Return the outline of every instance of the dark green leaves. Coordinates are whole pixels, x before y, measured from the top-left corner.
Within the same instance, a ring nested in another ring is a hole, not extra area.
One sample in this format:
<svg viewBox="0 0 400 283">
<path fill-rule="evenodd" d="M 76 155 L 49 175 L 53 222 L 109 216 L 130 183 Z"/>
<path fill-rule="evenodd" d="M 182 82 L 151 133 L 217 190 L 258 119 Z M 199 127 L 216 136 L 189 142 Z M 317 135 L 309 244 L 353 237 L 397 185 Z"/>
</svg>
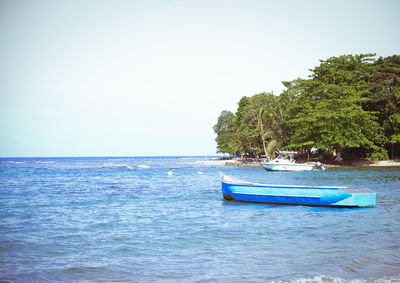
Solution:
<svg viewBox="0 0 400 283">
<path fill-rule="evenodd" d="M 400 56 L 396 55 L 385 58 L 374 59 L 375 54 L 361 54 L 359 55 L 345 55 L 322 60 L 320 65 L 311 70 L 312 74 L 309 79 L 298 79 L 283 83 L 287 89 L 279 97 L 269 93 L 263 93 L 248 97 L 243 97 L 239 102 L 236 114 L 222 112 L 214 129 L 218 135 L 217 139 L 219 152 L 247 154 L 257 154 L 263 152 L 270 157 L 276 149 L 282 147 L 300 150 L 315 147 L 326 150 L 334 149 L 339 150 L 349 148 L 363 148 L 365 153 L 370 157 L 376 159 L 387 158 L 387 150 L 389 143 L 400 143 Z M 216 126 L 222 123 L 225 127 Z"/>
</svg>

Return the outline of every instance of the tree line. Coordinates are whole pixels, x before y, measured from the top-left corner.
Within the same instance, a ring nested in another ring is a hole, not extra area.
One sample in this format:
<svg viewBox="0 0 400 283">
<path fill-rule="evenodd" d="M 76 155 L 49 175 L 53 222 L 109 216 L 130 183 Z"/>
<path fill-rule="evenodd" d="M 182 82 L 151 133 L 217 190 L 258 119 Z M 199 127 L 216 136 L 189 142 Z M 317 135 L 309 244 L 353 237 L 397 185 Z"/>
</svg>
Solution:
<svg viewBox="0 0 400 283">
<path fill-rule="evenodd" d="M 216 134 L 217 152 L 251 157 L 262 155 L 272 158 L 278 149 L 295 150 L 305 153 L 313 149 L 327 158 L 335 157 L 339 161 L 342 157 L 351 158 L 368 158 L 374 160 L 388 159 L 389 155 L 393 155 L 393 147 L 400 142 L 400 55 L 376 58 L 374 54 L 361 54 L 359 55 L 345 55 L 320 61 L 320 65 L 311 70 L 311 75 L 306 79 L 299 78 L 291 81 L 284 81 L 285 90 L 279 95 L 264 92 L 240 99 L 236 113 L 224 110 L 218 118 L 218 122 L 213 128 Z"/>
</svg>

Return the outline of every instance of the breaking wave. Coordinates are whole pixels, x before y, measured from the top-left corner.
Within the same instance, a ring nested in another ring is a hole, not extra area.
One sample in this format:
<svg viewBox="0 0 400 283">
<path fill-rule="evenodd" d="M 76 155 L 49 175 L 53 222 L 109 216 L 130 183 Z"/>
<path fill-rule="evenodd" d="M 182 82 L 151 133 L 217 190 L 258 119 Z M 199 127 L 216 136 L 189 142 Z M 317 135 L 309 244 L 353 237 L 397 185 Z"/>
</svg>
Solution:
<svg viewBox="0 0 400 283">
<path fill-rule="evenodd" d="M 130 170 L 134 168 L 129 165 L 125 164 L 104 164 L 102 168 L 105 169 L 123 170 Z"/>
<path fill-rule="evenodd" d="M 304 277 L 290 278 L 280 279 L 272 281 L 270 282 L 277 283 L 370 283 L 374 282 L 375 283 L 385 283 L 389 282 L 391 283 L 400 282 L 400 277 L 399 275 L 395 276 L 385 276 L 381 278 L 364 278 L 350 279 L 346 279 L 339 277 L 333 277 L 321 275 L 317 275 L 319 276 L 309 277 L 311 278 Z"/>
</svg>

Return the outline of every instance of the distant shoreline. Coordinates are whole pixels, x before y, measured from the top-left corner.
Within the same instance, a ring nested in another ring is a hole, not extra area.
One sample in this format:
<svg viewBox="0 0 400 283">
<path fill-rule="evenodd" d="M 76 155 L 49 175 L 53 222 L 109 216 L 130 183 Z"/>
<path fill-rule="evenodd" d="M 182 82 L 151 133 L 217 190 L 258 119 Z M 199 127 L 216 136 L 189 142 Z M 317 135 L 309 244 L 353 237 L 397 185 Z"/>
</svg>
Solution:
<svg viewBox="0 0 400 283">
<path fill-rule="evenodd" d="M 328 168 L 355 168 L 360 167 L 364 168 L 373 167 L 383 168 L 396 167 L 400 167 L 400 161 L 392 160 L 385 160 L 383 161 L 345 161 L 336 164 L 324 163 L 324 166 Z M 233 159 L 214 158 L 200 163 L 207 165 L 219 165 L 232 166 L 255 167 L 259 167 L 261 163 L 265 163 L 265 160 L 262 161 Z M 316 162 L 303 162 L 309 164 L 313 164 Z"/>
</svg>

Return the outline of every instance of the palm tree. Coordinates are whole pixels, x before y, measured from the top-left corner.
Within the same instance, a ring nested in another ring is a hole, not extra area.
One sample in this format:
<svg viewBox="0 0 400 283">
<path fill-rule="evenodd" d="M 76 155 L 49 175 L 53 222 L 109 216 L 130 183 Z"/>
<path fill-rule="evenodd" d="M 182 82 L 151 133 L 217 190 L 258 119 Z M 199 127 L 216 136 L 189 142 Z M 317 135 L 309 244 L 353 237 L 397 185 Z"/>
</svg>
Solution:
<svg viewBox="0 0 400 283">
<path fill-rule="evenodd" d="M 264 152 L 268 159 L 275 156 L 275 151 L 279 149 L 281 143 L 277 140 L 277 136 L 273 128 L 278 129 L 280 128 L 274 127 L 273 126 L 274 116 L 273 112 L 267 113 L 265 109 L 266 108 L 260 107 L 258 114 L 258 119 L 257 130 L 262 140 Z M 264 127 L 263 121 L 264 119 L 268 119 L 270 123 L 268 128 Z"/>
</svg>

